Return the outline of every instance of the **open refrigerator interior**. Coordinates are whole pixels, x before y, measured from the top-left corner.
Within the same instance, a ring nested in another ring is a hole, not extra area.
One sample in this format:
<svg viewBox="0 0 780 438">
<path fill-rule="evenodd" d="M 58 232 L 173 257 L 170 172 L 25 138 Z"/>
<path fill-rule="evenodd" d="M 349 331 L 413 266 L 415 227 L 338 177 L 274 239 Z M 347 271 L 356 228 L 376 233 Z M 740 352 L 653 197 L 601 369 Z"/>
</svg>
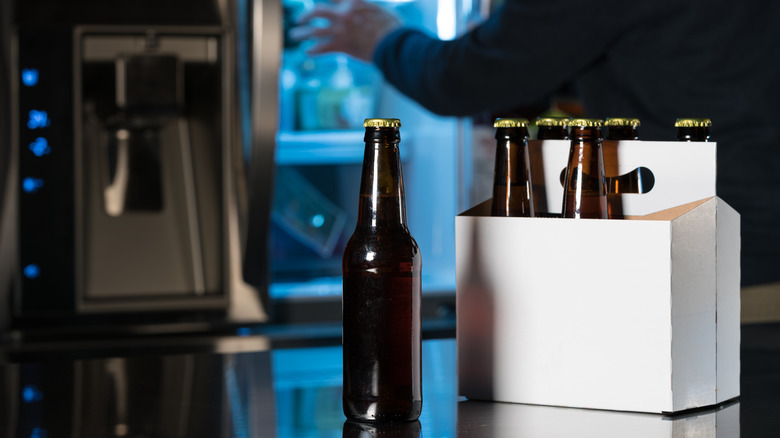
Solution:
<svg viewBox="0 0 780 438">
<path fill-rule="evenodd" d="M 356 223 L 359 185 L 364 149 L 364 118 L 383 117 L 400 118 L 402 123 L 400 147 L 409 229 L 419 244 L 423 258 L 423 293 L 455 293 L 454 227 L 456 214 L 469 202 L 463 195 L 468 178 L 463 171 L 468 149 L 464 143 L 469 125 L 466 120 L 432 114 L 387 84 L 375 66 L 339 53 L 310 56 L 305 51 L 313 42 L 296 42 L 286 36 L 299 14 L 315 5 L 314 0 L 285 0 L 283 4 L 285 36 L 279 79 L 279 99 L 275 186 L 271 226 L 271 280 L 270 295 L 273 300 L 341 296 L 341 255 Z M 406 25 L 421 27 L 443 39 L 452 39 L 464 29 L 465 17 L 471 16 L 474 4 L 459 0 L 441 0 L 437 2 L 409 1 L 385 1 L 380 4 L 396 13 Z"/>
</svg>

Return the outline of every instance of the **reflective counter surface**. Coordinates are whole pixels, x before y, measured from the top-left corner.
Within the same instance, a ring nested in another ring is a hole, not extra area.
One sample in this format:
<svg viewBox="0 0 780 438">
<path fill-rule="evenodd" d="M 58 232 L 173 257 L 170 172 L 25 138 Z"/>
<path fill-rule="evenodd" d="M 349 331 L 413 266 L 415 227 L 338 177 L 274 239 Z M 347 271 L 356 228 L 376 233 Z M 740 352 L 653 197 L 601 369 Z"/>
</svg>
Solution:
<svg viewBox="0 0 780 438">
<path fill-rule="evenodd" d="M 780 437 L 780 325 L 743 326 L 742 359 L 742 397 L 727 405 L 671 417 L 658 415 L 470 401 L 457 396 L 454 338 L 428 339 L 423 342 L 424 405 L 419 422 L 381 427 L 346 422 L 341 410 L 341 348 L 334 344 L 280 349 L 272 336 L 250 332 L 205 339 L 172 339 L 149 346 L 142 341 L 120 342 L 107 348 L 53 346 L 44 352 L 6 350 L 0 368 L 0 436 L 31 438 L 76 437 L 443 437 L 613 437 L 684 438 Z"/>
</svg>

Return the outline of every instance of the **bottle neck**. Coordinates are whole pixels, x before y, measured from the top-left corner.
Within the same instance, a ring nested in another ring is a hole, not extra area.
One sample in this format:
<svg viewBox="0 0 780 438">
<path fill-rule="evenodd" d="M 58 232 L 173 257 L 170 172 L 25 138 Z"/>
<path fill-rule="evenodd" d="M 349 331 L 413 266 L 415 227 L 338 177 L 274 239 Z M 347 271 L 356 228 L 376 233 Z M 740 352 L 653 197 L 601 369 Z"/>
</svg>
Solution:
<svg viewBox="0 0 780 438">
<path fill-rule="evenodd" d="M 698 127 L 678 127 L 676 136 L 678 141 L 700 141 L 704 142 L 709 141 L 710 135 L 710 131 L 708 127 L 704 126 L 700 126 Z"/>
<path fill-rule="evenodd" d="M 606 140 L 639 140 L 638 132 L 637 128 L 632 126 L 611 126 L 607 128 Z"/>
<path fill-rule="evenodd" d="M 398 146 L 400 139 L 397 128 L 367 128 L 365 139 L 365 148 L 360 191 L 357 227 L 364 228 L 391 227 L 406 227 L 405 199 L 399 150 Z"/>
<path fill-rule="evenodd" d="M 538 126 L 537 139 L 542 140 L 568 140 L 569 136 L 566 128 L 562 126 Z"/>
<path fill-rule="evenodd" d="M 602 136 L 602 132 L 601 128 L 596 126 L 590 127 L 585 127 L 579 126 L 577 127 L 572 127 L 570 136 L 572 140 L 588 142 L 593 141 L 601 140 Z"/>
<path fill-rule="evenodd" d="M 608 208 L 603 159 L 601 147 L 601 131 L 599 127 L 573 127 L 571 133 L 572 140 L 564 185 L 562 216 L 569 218 L 608 218 Z"/>
<path fill-rule="evenodd" d="M 515 128 L 498 128 L 495 137 L 497 141 L 495 157 L 495 161 L 491 215 L 496 216 L 534 216 L 533 211 L 527 140 L 522 130 Z"/>
</svg>

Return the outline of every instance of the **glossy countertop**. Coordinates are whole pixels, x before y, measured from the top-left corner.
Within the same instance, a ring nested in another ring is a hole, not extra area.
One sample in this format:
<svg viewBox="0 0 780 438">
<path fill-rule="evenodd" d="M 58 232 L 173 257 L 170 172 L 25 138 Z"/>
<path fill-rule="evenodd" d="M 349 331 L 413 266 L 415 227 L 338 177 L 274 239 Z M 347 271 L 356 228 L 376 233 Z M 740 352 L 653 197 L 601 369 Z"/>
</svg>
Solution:
<svg viewBox="0 0 780 438">
<path fill-rule="evenodd" d="M 5 347 L 0 373 L 0 436 L 31 438 L 76 437 L 429 437 L 601 437 L 695 438 L 706 437 L 780 437 L 780 325 L 742 326 L 742 396 L 729 404 L 670 417 L 661 415 L 578 409 L 465 400 L 457 395 L 455 362 L 456 344 L 453 338 L 426 339 L 423 343 L 423 412 L 418 422 L 381 427 L 346 422 L 341 410 L 341 347 L 333 342 L 301 342 L 295 349 L 277 341 L 281 335 L 265 333 L 262 328 L 242 331 L 233 335 L 153 339 L 138 339 L 52 345 L 22 349 Z"/>
</svg>

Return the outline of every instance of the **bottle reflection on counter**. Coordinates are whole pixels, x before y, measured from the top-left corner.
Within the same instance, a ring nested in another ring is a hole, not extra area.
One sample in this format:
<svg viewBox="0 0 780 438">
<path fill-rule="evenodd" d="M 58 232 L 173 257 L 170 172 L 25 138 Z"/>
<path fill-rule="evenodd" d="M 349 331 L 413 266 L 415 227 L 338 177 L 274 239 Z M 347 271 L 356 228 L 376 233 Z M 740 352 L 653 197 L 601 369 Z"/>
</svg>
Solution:
<svg viewBox="0 0 780 438">
<path fill-rule="evenodd" d="M 421 435 L 421 423 L 417 421 L 384 424 L 372 423 L 362 423 L 349 420 L 344 422 L 342 438 L 374 438 L 378 437 L 395 438 L 419 438 Z"/>
</svg>

